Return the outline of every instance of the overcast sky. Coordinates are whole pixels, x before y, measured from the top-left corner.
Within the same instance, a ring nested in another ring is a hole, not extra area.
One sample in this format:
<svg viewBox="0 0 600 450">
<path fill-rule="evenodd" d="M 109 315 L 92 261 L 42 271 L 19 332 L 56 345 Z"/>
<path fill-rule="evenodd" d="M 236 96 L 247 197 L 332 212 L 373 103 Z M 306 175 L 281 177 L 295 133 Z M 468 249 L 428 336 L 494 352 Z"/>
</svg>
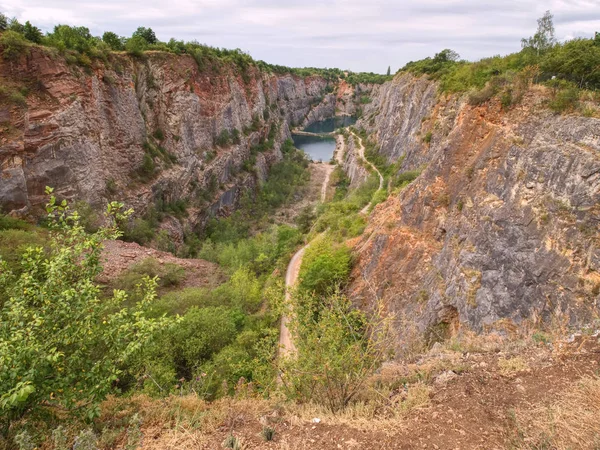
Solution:
<svg viewBox="0 0 600 450">
<path fill-rule="evenodd" d="M 22 22 L 28 20 L 46 32 L 59 23 L 88 27 L 95 36 L 109 30 L 128 37 L 139 26 L 150 26 L 161 40 L 176 39 L 193 40 L 219 47 L 238 48 L 249 52 L 254 58 L 295 67 L 313 66 L 322 67 L 336 67 L 358 71 L 384 72 L 390 64 L 393 72 L 407 62 L 431 55 L 444 48 L 454 49 L 465 59 L 473 60 L 490 55 L 511 53 L 520 49 L 520 39 L 535 32 L 537 19 L 549 8 L 554 15 L 557 37 L 561 40 L 574 37 L 591 37 L 596 30 L 600 31 L 600 0 L 333 0 L 111 0 L 0 0 L 0 9 L 8 16 L 15 16 Z"/>
</svg>

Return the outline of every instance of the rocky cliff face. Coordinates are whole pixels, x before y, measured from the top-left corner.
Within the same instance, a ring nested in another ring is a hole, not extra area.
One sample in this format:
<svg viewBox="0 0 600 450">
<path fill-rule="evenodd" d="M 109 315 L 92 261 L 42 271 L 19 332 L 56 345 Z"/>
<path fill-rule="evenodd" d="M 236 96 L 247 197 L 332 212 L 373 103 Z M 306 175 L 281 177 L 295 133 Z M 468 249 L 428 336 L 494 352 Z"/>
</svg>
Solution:
<svg viewBox="0 0 600 450">
<path fill-rule="evenodd" d="M 265 74 L 252 67 L 244 74 L 232 64 L 222 63 L 201 70 L 192 57 L 150 51 L 143 60 L 115 54 L 107 64 L 91 69 L 67 64 L 62 57 L 47 49 L 33 47 L 29 55 L 16 62 L 0 62 L 0 75 L 5 85 L 28 89 L 27 106 L 2 101 L 0 115 L 3 120 L 0 148 L 0 205 L 4 211 L 24 215 L 36 215 L 45 201 L 44 190 L 46 185 L 53 186 L 60 197 L 85 200 L 93 205 L 101 205 L 110 199 L 120 199 L 141 214 L 158 201 L 164 205 L 183 200 L 187 202 L 189 215 L 185 222 L 191 226 L 201 224 L 209 215 L 224 212 L 234 206 L 244 190 L 253 188 L 257 180 L 266 177 L 269 165 L 281 158 L 280 145 L 289 136 L 289 125 L 304 124 L 331 116 L 335 113 L 336 96 L 323 94 L 328 83 L 317 77 L 299 78 L 294 76 Z"/>
<path fill-rule="evenodd" d="M 446 337 L 462 327 L 479 331 L 501 328 L 507 330 L 525 322 L 582 324 L 597 316 L 600 298 L 600 119 L 555 115 L 542 106 L 544 95 L 542 88 L 532 88 L 519 106 L 505 112 L 495 100 L 482 107 L 471 107 L 456 97 L 436 97 L 435 83 L 403 74 L 392 82 L 376 88 L 359 124 L 368 130 L 381 146 L 380 152 L 393 162 L 403 157 L 403 170 L 422 170 L 421 175 L 407 188 L 376 208 L 366 232 L 355 248 L 359 256 L 349 290 L 354 301 L 367 307 L 380 298 L 399 317 L 402 342 L 407 345 L 411 334 L 431 341 Z"/>
</svg>

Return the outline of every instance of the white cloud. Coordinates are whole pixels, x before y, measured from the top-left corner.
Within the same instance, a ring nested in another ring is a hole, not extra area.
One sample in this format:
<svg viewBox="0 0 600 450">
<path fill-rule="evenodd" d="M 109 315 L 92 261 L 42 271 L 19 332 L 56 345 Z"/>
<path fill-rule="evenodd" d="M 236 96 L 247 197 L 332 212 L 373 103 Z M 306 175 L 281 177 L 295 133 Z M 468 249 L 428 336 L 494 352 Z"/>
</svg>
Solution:
<svg viewBox="0 0 600 450">
<path fill-rule="evenodd" d="M 0 0 L 0 10 L 23 21 L 29 20 L 47 32 L 57 23 L 88 26 L 96 36 L 109 29 L 123 35 L 130 35 L 137 26 L 151 26 L 163 41 L 172 37 L 188 40 L 196 39 L 211 45 L 248 50 L 255 58 L 292 66 L 328 66 L 382 72 L 391 64 L 393 71 L 408 61 L 431 55 L 444 48 L 453 48 L 466 58 L 475 59 L 495 54 L 503 54 L 519 50 L 521 37 L 530 36 L 535 32 L 537 18 L 548 8 L 554 13 L 557 35 L 561 39 L 593 35 L 593 31 L 600 30 L 600 0 L 480 0 L 314 0 L 310 2 L 297 0 L 81 0 Z"/>
</svg>

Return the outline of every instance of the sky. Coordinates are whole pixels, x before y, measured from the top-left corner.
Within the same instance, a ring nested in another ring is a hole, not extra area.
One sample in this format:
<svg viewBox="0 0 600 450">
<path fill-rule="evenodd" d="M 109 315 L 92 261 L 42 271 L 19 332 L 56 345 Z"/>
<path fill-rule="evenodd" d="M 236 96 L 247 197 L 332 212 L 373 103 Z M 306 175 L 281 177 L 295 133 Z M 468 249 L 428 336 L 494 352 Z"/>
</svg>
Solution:
<svg viewBox="0 0 600 450">
<path fill-rule="evenodd" d="M 194 40 L 217 47 L 238 48 L 248 52 L 256 59 L 293 67 L 335 67 L 357 71 L 385 72 L 390 65 L 393 73 L 409 61 L 431 56 L 444 48 L 454 49 L 463 59 L 474 60 L 489 56 L 519 51 L 521 38 L 531 36 L 537 28 L 536 20 L 548 9 L 553 13 L 557 39 L 563 40 L 575 37 L 590 37 L 600 29 L 600 0 L 345 0 L 81 0 L 0 0 L 0 11 L 23 22 L 27 20 L 45 31 L 51 31 L 56 23 L 88 27 L 93 34 L 99 36 L 105 31 L 113 31 L 122 36 L 129 36 L 139 26 L 151 27 L 160 40 L 168 41 L 172 37 L 185 40 Z"/>
</svg>

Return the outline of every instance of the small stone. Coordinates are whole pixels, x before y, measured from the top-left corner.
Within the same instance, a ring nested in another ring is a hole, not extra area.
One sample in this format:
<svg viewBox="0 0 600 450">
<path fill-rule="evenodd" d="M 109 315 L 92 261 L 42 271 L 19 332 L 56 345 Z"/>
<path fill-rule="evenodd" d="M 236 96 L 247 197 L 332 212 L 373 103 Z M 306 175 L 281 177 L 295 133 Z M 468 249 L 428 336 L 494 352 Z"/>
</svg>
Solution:
<svg viewBox="0 0 600 450">
<path fill-rule="evenodd" d="M 454 372 L 450 370 L 442 373 L 435 378 L 435 383 L 438 384 L 445 384 L 453 380 L 459 376 Z"/>
</svg>

